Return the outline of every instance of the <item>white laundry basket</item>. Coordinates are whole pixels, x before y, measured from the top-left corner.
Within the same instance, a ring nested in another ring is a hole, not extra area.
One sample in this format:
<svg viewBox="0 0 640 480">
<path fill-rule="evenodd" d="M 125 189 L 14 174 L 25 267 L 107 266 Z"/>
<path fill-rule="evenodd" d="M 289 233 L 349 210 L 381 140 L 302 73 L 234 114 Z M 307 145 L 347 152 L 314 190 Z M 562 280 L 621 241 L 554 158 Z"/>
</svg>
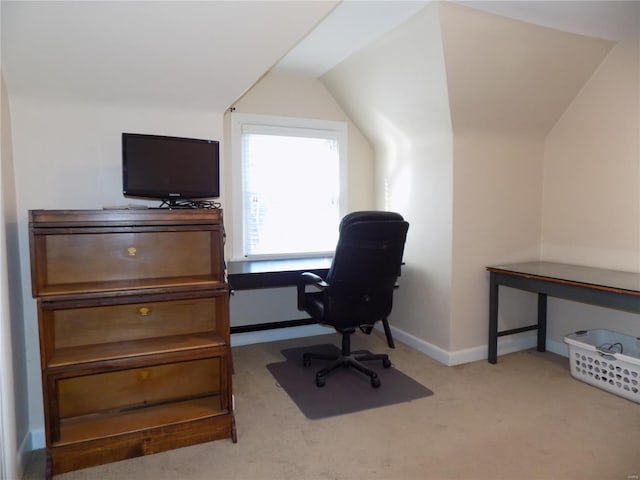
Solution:
<svg viewBox="0 0 640 480">
<path fill-rule="evenodd" d="M 564 341 L 568 344 L 571 374 L 575 378 L 630 400 L 640 403 L 640 338 L 602 329 L 577 331 L 564 337 Z"/>
</svg>

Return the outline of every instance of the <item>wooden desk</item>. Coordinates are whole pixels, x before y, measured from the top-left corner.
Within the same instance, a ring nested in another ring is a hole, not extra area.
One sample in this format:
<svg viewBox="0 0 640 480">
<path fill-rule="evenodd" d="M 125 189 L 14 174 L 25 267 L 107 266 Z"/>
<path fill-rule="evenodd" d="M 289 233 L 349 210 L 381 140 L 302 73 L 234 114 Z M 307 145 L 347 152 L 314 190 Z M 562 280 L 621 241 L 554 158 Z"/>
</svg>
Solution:
<svg viewBox="0 0 640 480">
<path fill-rule="evenodd" d="M 490 266 L 486 268 L 490 273 L 489 339 L 488 352 L 488 362 L 493 364 L 497 363 L 497 337 L 533 330 L 537 330 L 537 351 L 546 352 L 546 327 L 547 295 L 640 314 L 640 273 L 628 272 L 549 262 L 530 262 L 501 266 Z M 538 297 L 538 318 L 536 324 L 511 330 L 498 331 L 498 294 L 500 285 L 537 293 Z"/>
</svg>

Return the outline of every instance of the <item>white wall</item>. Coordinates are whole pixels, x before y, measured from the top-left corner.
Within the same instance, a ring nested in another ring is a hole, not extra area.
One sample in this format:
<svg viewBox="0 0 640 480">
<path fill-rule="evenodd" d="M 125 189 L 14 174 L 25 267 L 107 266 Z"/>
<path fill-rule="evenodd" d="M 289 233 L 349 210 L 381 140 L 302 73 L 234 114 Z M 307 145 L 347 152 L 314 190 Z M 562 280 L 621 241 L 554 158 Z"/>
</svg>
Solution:
<svg viewBox="0 0 640 480">
<path fill-rule="evenodd" d="M 399 339 L 418 346 L 443 361 L 450 344 L 450 292 L 452 245 L 453 151 L 446 79 L 437 5 L 432 4 L 392 31 L 349 58 L 321 78 L 324 83 L 375 144 L 378 197 L 378 207 L 400 212 L 410 223 L 399 290 L 394 294 L 394 308 L 389 319 Z"/>
<path fill-rule="evenodd" d="M 545 136 L 611 48 L 612 42 L 569 33 L 509 19 L 450 3 L 442 3 L 440 7 L 444 52 L 454 139 L 454 193 L 453 224 L 452 339 L 449 350 L 460 360 L 484 355 L 482 346 L 487 342 L 488 295 L 488 275 L 485 266 L 540 259 L 542 215 L 544 140 Z M 533 295 L 510 289 L 500 288 L 499 329 L 515 328 L 536 323 L 536 299 Z M 500 338 L 499 353 L 530 345 L 532 334 Z"/>
<path fill-rule="evenodd" d="M 640 64 L 639 39 L 636 35 L 617 45 L 608 56 L 548 135 L 545 146 L 545 178 L 543 236 L 542 240 L 543 256 L 551 261 L 560 259 L 600 267 L 640 272 Z"/>
<path fill-rule="evenodd" d="M 637 19 L 639 32 L 616 45 L 551 131 L 545 142 L 543 215 L 542 232 L 542 259 L 588 265 L 600 268 L 640 272 L 640 20 Z M 607 328 L 640 337 L 639 315 L 555 299 L 548 302 L 549 338 L 560 342 L 565 334 L 581 329 L 596 328 Z"/>
<path fill-rule="evenodd" d="M 3 75 L 0 71 L 0 101 L 1 113 L 0 128 L 1 132 L 0 151 L 0 183 L 1 187 L 0 206 L 0 301 L 0 478 L 16 479 L 21 477 L 23 461 L 25 450 L 21 440 L 28 435 L 28 411 L 26 407 L 27 392 L 25 350 L 21 293 L 20 288 L 20 265 L 18 257 L 18 241 L 16 219 L 16 203 L 10 115 Z"/>
<path fill-rule="evenodd" d="M 612 47 L 612 42 L 549 29 L 445 2 L 430 5 L 390 33 L 348 58 L 321 79 L 374 143 L 379 170 L 379 200 L 388 208 L 400 210 L 411 222 L 405 258 L 407 262 L 391 320 L 400 338 L 447 364 L 486 358 L 488 310 L 488 265 L 539 259 L 541 246 L 544 146 L 545 136 Z M 532 324 L 536 319 L 534 295 L 502 288 L 500 310 L 500 328 L 512 328 Z M 499 353 L 534 345 L 531 335 L 501 339 Z"/>
<path fill-rule="evenodd" d="M 454 217 L 452 306 L 452 339 L 449 351 L 460 353 L 486 343 L 488 334 L 488 275 L 485 266 L 535 260 L 539 257 L 542 184 L 542 142 L 538 135 L 514 135 L 501 132 L 460 131 L 454 130 Z M 536 300 L 516 290 L 501 288 L 499 308 L 500 329 L 508 329 L 536 323 Z M 501 344 L 512 343 L 517 337 L 504 337 Z"/>
<path fill-rule="evenodd" d="M 17 198 L 17 225 L 20 241 L 20 255 L 24 310 L 24 324 L 26 344 L 28 387 L 28 403 L 30 430 L 34 433 L 33 448 L 44 446 L 42 401 L 36 304 L 31 295 L 28 229 L 28 209 L 100 209 L 104 206 L 144 203 L 157 207 L 159 202 L 148 202 L 132 199 L 125 199 L 122 195 L 121 162 L 121 132 L 132 132 L 216 139 L 222 139 L 222 113 L 193 110 L 130 107 L 114 104 L 59 102 L 40 98 L 15 96 L 10 97 Z M 226 194 L 223 190 L 221 200 L 224 208 Z"/>
</svg>

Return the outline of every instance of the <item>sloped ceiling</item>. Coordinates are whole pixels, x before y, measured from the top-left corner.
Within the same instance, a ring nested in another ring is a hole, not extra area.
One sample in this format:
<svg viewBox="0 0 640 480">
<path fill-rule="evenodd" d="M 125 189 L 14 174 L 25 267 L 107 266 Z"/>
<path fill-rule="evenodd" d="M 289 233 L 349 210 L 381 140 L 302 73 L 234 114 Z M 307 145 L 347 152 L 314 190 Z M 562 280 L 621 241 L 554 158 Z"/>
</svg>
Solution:
<svg viewBox="0 0 640 480">
<path fill-rule="evenodd" d="M 413 0 L 409 1 L 395 0 L 377 0 L 375 1 L 343 1 L 311 32 L 284 57 L 275 67 L 278 71 L 303 75 L 317 78 L 388 31 L 405 21 L 429 4 L 432 0 Z"/>
<path fill-rule="evenodd" d="M 637 30 L 640 13 L 640 2 L 635 0 L 462 0 L 456 0 L 451 2 L 498 15 L 558 30 L 606 40 L 619 41 Z"/>
<path fill-rule="evenodd" d="M 636 30 L 640 16 L 640 1 L 590 0 L 447 0 L 440 2 L 433 0 L 413 0 L 409 1 L 395 0 L 355 1 L 346 0 L 338 5 L 324 21 L 297 45 L 274 67 L 282 71 L 315 77 L 320 77 L 348 57 L 380 37 L 431 3 L 454 3 L 496 15 L 558 30 L 606 40 L 619 41 Z"/>
<path fill-rule="evenodd" d="M 443 45 L 453 130 L 458 133 L 468 130 L 475 131 L 520 132 L 545 136 L 613 46 L 614 42 L 544 27 L 487 13 L 453 3 L 441 4 L 440 11 Z"/>
<path fill-rule="evenodd" d="M 614 44 L 609 40 L 571 33 L 493 14 L 453 2 L 433 2 L 401 25 L 372 42 L 324 74 L 320 79 L 371 141 L 384 139 L 390 130 L 389 125 L 402 125 L 404 135 L 420 136 L 421 132 L 438 131 L 430 122 L 441 105 L 438 95 L 443 97 L 450 112 L 450 127 L 457 134 L 467 131 L 480 132 L 522 133 L 542 138 L 554 124 Z M 447 88 L 445 93 L 432 85 L 440 72 L 446 77 Z M 424 13 L 434 9 L 439 12 L 437 26 L 429 20 L 433 17 Z M 429 52 L 433 48 L 441 48 L 440 56 Z M 382 126 L 375 121 L 384 118 L 388 126 Z M 428 30 L 438 37 L 421 35 Z M 556 8 L 554 3 L 546 8 Z"/>
<path fill-rule="evenodd" d="M 333 1 L 310 2 L 292 1 L 107 1 L 4 1 L 0 4 L 2 20 L 2 68 L 9 94 L 42 95 L 52 98 L 180 107 L 223 111 L 310 31 L 338 3 Z"/>
<path fill-rule="evenodd" d="M 43 95 L 68 99 L 171 106 L 224 111 L 273 66 L 316 78 L 434 1 L 430 0 L 404 0 L 240 1 L 54 1 L 1 0 L 0 4 L 1 20 L 2 68 L 9 94 Z M 484 1 L 472 0 L 456 2 L 494 13 L 571 32 L 617 41 L 636 25 L 640 1 Z"/>
</svg>

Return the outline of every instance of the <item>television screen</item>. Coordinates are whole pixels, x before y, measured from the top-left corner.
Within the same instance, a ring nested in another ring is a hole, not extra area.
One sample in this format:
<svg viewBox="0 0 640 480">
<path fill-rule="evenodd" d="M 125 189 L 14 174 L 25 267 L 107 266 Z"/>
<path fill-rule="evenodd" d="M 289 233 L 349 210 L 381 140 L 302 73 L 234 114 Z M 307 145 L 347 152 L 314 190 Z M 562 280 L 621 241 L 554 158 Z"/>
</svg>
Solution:
<svg viewBox="0 0 640 480">
<path fill-rule="evenodd" d="M 162 200 L 187 200 L 213 198 L 219 197 L 219 141 L 128 133 L 122 133 L 123 168 L 123 194 L 128 197 L 152 198 Z"/>
</svg>

